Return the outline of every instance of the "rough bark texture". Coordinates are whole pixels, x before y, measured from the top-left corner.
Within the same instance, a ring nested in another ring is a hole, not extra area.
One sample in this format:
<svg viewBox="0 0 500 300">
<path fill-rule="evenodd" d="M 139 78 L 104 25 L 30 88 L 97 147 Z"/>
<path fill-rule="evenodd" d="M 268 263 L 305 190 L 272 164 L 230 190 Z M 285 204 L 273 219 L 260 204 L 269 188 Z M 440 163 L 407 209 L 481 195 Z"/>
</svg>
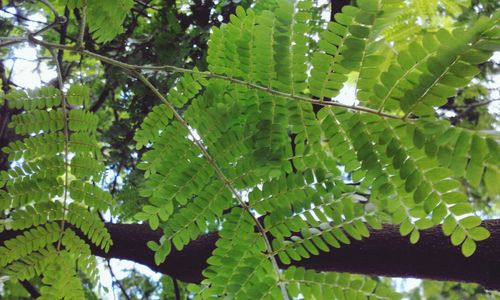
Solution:
<svg viewBox="0 0 500 300">
<path fill-rule="evenodd" d="M 439 226 L 421 232 L 420 241 L 414 245 L 410 244 L 407 237 L 401 237 L 397 226 L 387 225 L 382 230 L 372 231 L 370 237 L 361 241 L 354 241 L 349 245 L 344 245 L 339 249 L 332 250 L 292 264 L 319 271 L 334 271 L 397 277 L 410 277 L 478 283 L 489 289 L 500 290 L 500 219 L 484 221 L 483 225 L 491 232 L 491 238 L 478 243 L 478 249 L 472 257 L 466 258 L 462 255 L 459 248 L 451 245 L 448 237 L 444 236 Z M 216 233 L 207 234 L 190 243 L 181 251 L 173 250 L 161 266 L 156 266 L 153 260 L 153 252 L 145 246 L 148 240 L 159 240 L 162 234 L 160 230 L 153 231 L 147 225 L 133 224 L 106 224 L 114 243 L 107 254 L 93 246 L 93 254 L 103 257 L 130 260 L 147 266 L 155 271 L 170 275 L 180 280 L 188 282 L 198 282 L 202 280 L 201 272 L 207 266 L 206 261 L 214 249 L 218 237 Z M 8 231 L 0 234 L 0 244 L 19 233 Z"/>
</svg>

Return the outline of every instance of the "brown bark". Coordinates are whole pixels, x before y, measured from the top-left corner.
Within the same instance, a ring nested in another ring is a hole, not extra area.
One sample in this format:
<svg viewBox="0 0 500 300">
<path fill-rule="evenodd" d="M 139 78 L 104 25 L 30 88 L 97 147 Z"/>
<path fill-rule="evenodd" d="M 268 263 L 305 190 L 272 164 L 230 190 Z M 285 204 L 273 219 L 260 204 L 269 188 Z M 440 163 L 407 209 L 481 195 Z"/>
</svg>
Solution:
<svg viewBox="0 0 500 300">
<path fill-rule="evenodd" d="M 333 21 L 334 21 L 334 16 L 336 13 L 340 13 L 343 7 L 351 4 L 351 0 L 331 0 L 331 11 L 330 20 Z"/>
<path fill-rule="evenodd" d="M 410 277 L 428 279 L 481 283 L 485 288 L 500 290 L 500 219 L 483 221 L 483 225 L 491 232 L 491 238 L 478 243 L 478 248 L 472 257 L 467 258 L 462 255 L 459 247 L 452 246 L 448 237 L 444 236 L 439 225 L 421 232 L 420 242 L 414 245 L 410 244 L 407 237 L 401 237 L 397 226 L 387 225 L 381 230 L 372 230 L 370 237 L 360 241 L 352 241 L 350 245 L 344 245 L 339 249 L 333 249 L 329 252 L 323 252 L 319 255 L 292 264 L 319 271 L 333 271 L 396 277 Z M 217 233 L 206 234 L 193 241 L 180 251 L 174 249 L 165 262 L 158 266 L 154 264 L 153 253 L 145 244 L 150 240 L 159 240 L 162 234 L 160 230 L 153 231 L 147 225 L 133 224 L 106 224 L 114 243 L 107 254 L 93 246 L 92 250 L 94 254 L 108 259 L 112 258 L 129 260 L 148 266 L 153 270 L 187 282 L 198 282 L 202 280 L 201 272 L 207 266 L 206 261 L 214 249 L 218 237 Z M 19 233 L 6 231 L 0 234 L 0 243 Z"/>
</svg>

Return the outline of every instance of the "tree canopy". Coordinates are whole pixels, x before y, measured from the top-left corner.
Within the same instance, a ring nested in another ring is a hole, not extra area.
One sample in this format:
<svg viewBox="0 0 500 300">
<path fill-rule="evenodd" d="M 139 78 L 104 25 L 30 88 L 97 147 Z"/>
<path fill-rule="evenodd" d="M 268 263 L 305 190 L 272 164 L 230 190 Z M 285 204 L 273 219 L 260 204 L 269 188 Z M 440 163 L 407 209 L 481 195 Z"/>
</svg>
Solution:
<svg viewBox="0 0 500 300">
<path fill-rule="evenodd" d="M 500 290 L 500 185 L 498 59 L 491 58 L 499 48 L 499 14 L 497 1 L 393 0 L 323 1 L 303 0 L 212 1 L 190 0 L 45 0 L 0 2 L 1 97 L 0 142 L 0 250 L 0 295 L 8 299 L 99 299 L 103 297 L 101 265 L 108 265 L 114 284 L 111 291 L 121 299 L 362 299 L 494 299 Z M 57 75 L 33 90 L 16 83 L 16 50 L 32 46 L 37 52 L 37 72 L 44 76 L 43 65 Z M 111 258 L 134 261 L 164 275 L 157 282 L 131 269 L 123 279 L 117 279 L 110 263 Z M 390 277 L 423 278 L 417 287 L 402 290 Z"/>
</svg>

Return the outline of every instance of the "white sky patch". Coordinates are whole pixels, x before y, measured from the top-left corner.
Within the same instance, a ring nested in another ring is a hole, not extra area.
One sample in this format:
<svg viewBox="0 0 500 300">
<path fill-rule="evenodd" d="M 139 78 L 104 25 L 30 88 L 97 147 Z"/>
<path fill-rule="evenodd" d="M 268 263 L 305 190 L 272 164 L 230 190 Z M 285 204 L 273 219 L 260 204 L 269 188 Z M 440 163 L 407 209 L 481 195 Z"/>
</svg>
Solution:
<svg viewBox="0 0 500 300">
<path fill-rule="evenodd" d="M 351 105 L 356 105 L 360 102 L 356 100 L 356 88 L 354 84 L 347 82 L 342 88 L 337 96 L 333 98 L 333 100 L 344 104 Z"/>
<path fill-rule="evenodd" d="M 162 275 L 162 274 L 153 271 L 146 266 L 129 261 L 115 259 L 111 259 L 110 264 L 114 274 L 119 281 L 127 277 L 129 273 L 128 271 L 134 269 L 140 273 L 144 275 L 153 281 L 159 281 Z M 114 300 L 123 299 L 117 297 L 119 288 L 115 288 L 115 290 L 113 293 L 113 279 L 111 275 L 110 271 L 104 259 L 100 259 L 100 263 L 98 267 L 100 275 L 100 282 L 102 286 L 108 289 L 107 293 L 102 289 L 99 290 L 99 295 L 100 299 L 109 300 Z"/>
<path fill-rule="evenodd" d="M 392 278 L 396 291 L 401 292 L 399 293 L 408 292 L 418 287 L 422 284 L 422 280 L 421 279 L 409 278 Z M 410 299 L 406 297 L 402 299 Z"/>
<path fill-rule="evenodd" d="M 330 14 L 331 16 L 330 10 L 324 10 L 323 12 L 322 10 L 321 16 L 322 20 L 327 22 L 330 21 Z M 317 2 L 318 6 L 327 5 L 331 4 L 330 3 L 330 0 L 318 0 Z M 336 0 L 332 0 L 334 1 Z"/>
<path fill-rule="evenodd" d="M 26 44 L 11 48 L 6 58 L 2 59 L 7 70 L 13 70 L 12 81 L 16 84 L 22 87 L 31 89 L 36 88 L 56 77 L 57 75 L 56 71 L 47 65 L 45 61 L 39 58 L 35 47 L 31 47 Z M 27 30 L 34 31 L 42 27 L 44 25 L 36 22 L 26 22 Z M 34 14 L 29 17 L 32 21 L 45 22 L 47 21 L 45 16 L 41 14 Z M 12 18 L 11 14 L 4 12 L 0 12 L 0 17 L 5 18 Z M 17 13 L 13 7 L 5 9 L 11 13 Z"/>
<path fill-rule="evenodd" d="M 33 47 L 26 46 L 26 47 L 15 48 L 4 61 L 5 66 L 7 70 L 13 69 L 12 79 L 15 84 L 24 88 L 33 89 L 39 87 L 44 83 L 46 83 L 57 76 L 57 74 L 55 70 L 47 65 L 44 61 L 38 61 L 37 50 Z"/>
<path fill-rule="evenodd" d="M 490 90 L 490 99 L 500 99 L 500 78 L 500 74 L 496 74 L 491 77 L 492 81 L 487 83 L 487 86 Z M 488 110 L 492 113 L 500 114 L 500 100 L 499 101 L 495 101 L 491 102 L 488 106 Z M 500 64 L 500 51 L 496 51 L 493 55 L 490 60 L 498 64 Z M 496 130 L 500 130 L 500 128 L 495 128 Z"/>
</svg>

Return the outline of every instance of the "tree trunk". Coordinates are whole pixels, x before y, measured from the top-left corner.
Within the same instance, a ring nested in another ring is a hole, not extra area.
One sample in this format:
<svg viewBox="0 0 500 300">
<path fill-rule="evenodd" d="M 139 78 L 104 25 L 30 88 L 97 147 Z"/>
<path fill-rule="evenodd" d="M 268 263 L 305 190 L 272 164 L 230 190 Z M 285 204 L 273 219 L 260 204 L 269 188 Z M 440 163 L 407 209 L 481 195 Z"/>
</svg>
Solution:
<svg viewBox="0 0 500 300">
<path fill-rule="evenodd" d="M 292 264 L 319 271 L 332 271 L 396 277 L 410 277 L 426 279 L 472 282 L 480 284 L 489 289 L 500 290 L 500 219 L 483 221 L 483 225 L 491 232 L 491 237 L 484 241 L 478 243 L 477 251 L 468 259 L 462 255 L 459 247 L 452 246 L 448 237 L 444 236 L 440 226 L 421 231 L 420 241 L 414 245 L 410 244 L 407 237 L 401 237 L 397 226 L 387 225 L 381 230 L 372 230 L 370 237 L 359 241 L 352 241 L 350 245 L 344 245 L 339 249 L 332 248 L 330 252 L 323 252 L 319 255 Z M 103 257 L 130 260 L 147 266 L 155 271 L 169 275 L 186 282 L 200 282 L 202 278 L 201 272 L 207 265 L 206 260 L 214 249 L 218 237 L 217 233 L 211 233 L 200 237 L 189 244 L 181 251 L 174 249 L 163 264 L 156 266 L 153 259 L 154 254 L 146 245 L 147 241 L 153 240 L 158 241 L 163 233 L 159 230 L 153 231 L 147 225 L 135 224 L 106 224 L 114 243 L 107 254 L 93 246 L 92 250 L 94 254 Z M 0 234 L 0 243 L 14 236 L 20 232 L 7 231 Z"/>
</svg>

